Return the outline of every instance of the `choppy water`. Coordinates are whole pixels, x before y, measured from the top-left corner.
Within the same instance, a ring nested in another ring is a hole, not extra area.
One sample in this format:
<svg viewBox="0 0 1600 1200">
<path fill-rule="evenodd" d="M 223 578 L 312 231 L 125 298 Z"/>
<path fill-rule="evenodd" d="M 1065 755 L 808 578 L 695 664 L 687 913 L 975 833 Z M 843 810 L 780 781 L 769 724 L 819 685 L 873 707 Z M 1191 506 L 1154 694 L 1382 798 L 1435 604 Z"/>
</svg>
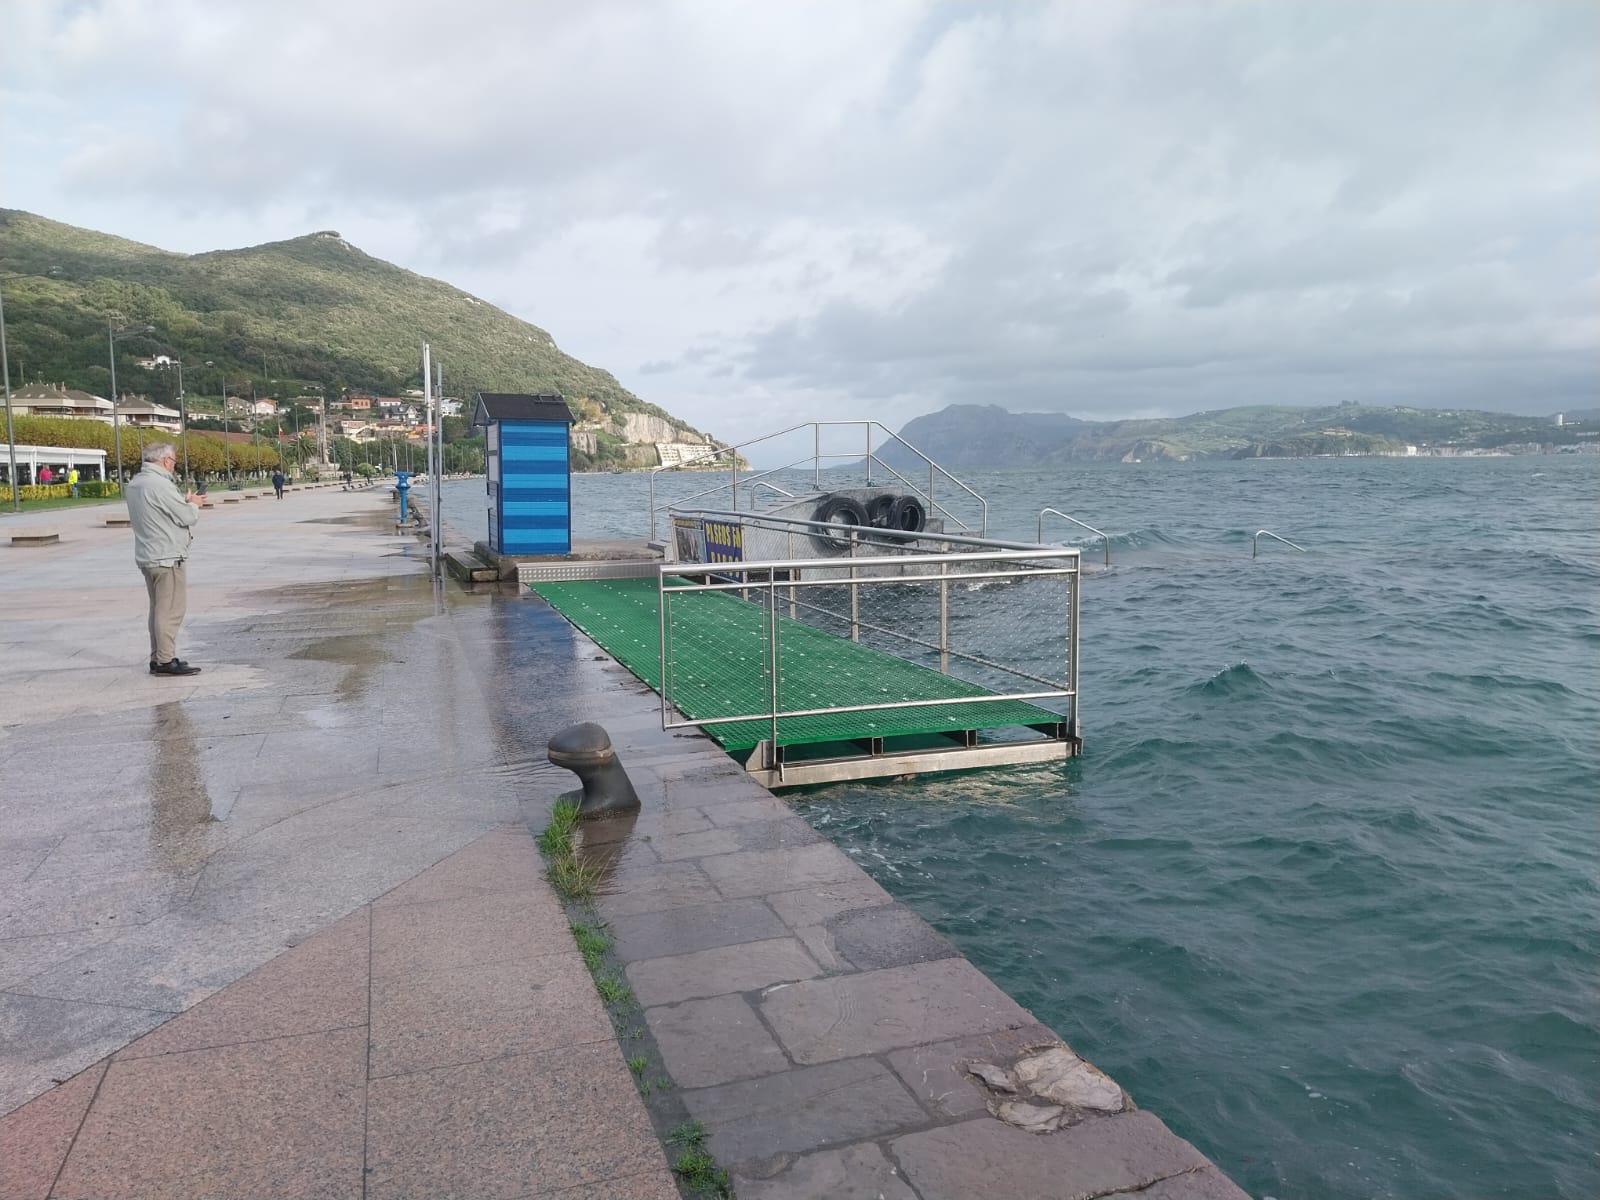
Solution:
<svg viewBox="0 0 1600 1200">
<path fill-rule="evenodd" d="M 1600 1196 L 1600 820 L 1600 460 L 1533 457 L 1483 460 L 1329 460 L 1073 468 L 1069 473 L 973 473 L 999 536 L 1032 537 L 1038 507 L 1049 503 L 1113 533 L 1113 568 L 1084 583 L 1082 668 L 1084 756 L 1065 766 L 825 788 L 794 797 L 800 810 L 1015 996 L 1256 1194 L 1281 1198 Z M 638 531 L 641 479 L 596 475 L 574 481 L 580 534 Z M 1267 526 L 1311 550 L 1271 546 L 1252 564 L 1249 535 Z"/>
</svg>

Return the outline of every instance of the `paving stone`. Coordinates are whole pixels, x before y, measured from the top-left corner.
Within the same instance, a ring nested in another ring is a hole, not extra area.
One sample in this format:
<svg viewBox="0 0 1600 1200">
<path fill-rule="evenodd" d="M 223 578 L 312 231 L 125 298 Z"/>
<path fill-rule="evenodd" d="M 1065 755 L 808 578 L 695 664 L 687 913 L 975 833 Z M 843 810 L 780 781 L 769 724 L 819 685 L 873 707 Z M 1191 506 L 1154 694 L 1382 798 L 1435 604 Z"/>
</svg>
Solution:
<svg viewBox="0 0 1600 1200">
<path fill-rule="evenodd" d="M 424 903 L 373 907 L 372 970 L 374 978 L 406 974 L 418 969 L 438 970 L 566 952 L 573 949 L 567 923 L 552 893 L 545 890 L 511 894 L 491 894 Z"/>
<path fill-rule="evenodd" d="M 757 797 L 718 805 L 705 810 L 707 817 L 718 826 L 736 825 L 751 822 L 801 820 L 785 802 L 773 795 L 764 793 Z"/>
<path fill-rule="evenodd" d="M 25 981 L 89 949 L 116 938 L 118 931 L 113 928 L 80 930 L 66 933 L 41 935 L 0 940 L 0 990 L 14 990 L 26 992 Z"/>
<path fill-rule="evenodd" d="M 1151 1113 L 1137 1112 L 1088 1119 L 1049 1135 L 1027 1133 L 988 1117 L 895 1138 L 889 1148 L 922 1200 L 964 1200 L 999 1193 L 1031 1197 L 1096 1197 L 1117 1192 L 1136 1192 L 1168 1177 L 1207 1166 L 1206 1160 L 1190 1144 L 1176 1137 Z"/>
<path fill-rule="evenodd" d="M 1249 1196 L 1216 1168 L 1209 1165 L 1199 1169 L 1163 1179 L 1138 1194 L 1138 1200 L 1250 1200 Z"/>
<path fill-rule="evenodd" d="M 886 1057 L 891 1067 L 923 1105 L 936 1115 L 954 1119 L 986 1112 L 986 1089 L 965 1069 L 970 1062 L 1008 1063 L 1030 1047 L 1060 1044 L 1053 1031 L 1043 1025 L 1029 1024 L 1020 1028 L 926 1045 L 919 1045 L 889 1053 Z"/>
<path fill-rule="evenodd" d="M 368 1091 L 368 1200 L 440 1200 L 445 1197 L 470 1197 L 474 1200 L 510 1200 L 666 1170 L 664 1156 L 616 1044 L 606 1042 L 424 1071 L 373 1081 Z"/>
<path fill-rule="evenodd" d="M 854 877 L 795 890 L 769 893 L 764 897 L 769 905 L 791 928 L 820 925 L 843 912 L 892 904 L 894 900 L 882 887 L 858 871 Z"/>
<path fill-rule="evenodd" d="M 788 1160 L 777 1173 L 764 1178 L 741 1173 L 733 1177 L 734 1191 L 740 1200 L 852 1200 L 919 1200 L 876 1144 L 867 1144 L 836 1150 L 820 1151 Z"/>
<path fill-rule="evenodd" d="M 795 1062 L 817 1063 L 1035 1023 L 1032 1017 L 964 959 L 947 960 L 802 982 L 768 992 L 761 1001 L 761 1012 Z"/>
<path fill-rule="evenodd" d="M 674 956 L 715 947 L 784 937 L 789 932 L 782 922 L 760 899 L 740 899 L 713 904 L 610 918 L 614 953 L 624 962 Z"/>
<path fill-rule="evenodd" d="M 728 827 L 738 836 L 739 848 L 745 850 L 769 850 L 817 844 L 824 841 L 821 835 L 801 818 L 790 815 L 777 820 L 739 822 Z"/>
<path fill-rule="evenodd" d="M 692 1116 L 712 1131 L 706 1145 L 724 1167 L 767 1159 L 780 1153 L 802 1153 L 839 1142 L 870 1140 L 925 1124 L 928 1118 L 893 1074 L 873 1059 L 853 1059 L 720 1086 L 683 1091 L 682 1097 Z"/>
<path fill-rule="evenodd" d="M 611 1043 L 615 1035 L 586 968 L 575 949 L 567 953 L 374 978 L 372 985 L 369 1071 L 372 1078 L 587 1043 Z"/>
<path fill-rule="evenodd" d="M 362 1025 L 367 1023 L 369 991 L 368 966 L 370 951 L 369 910 L 364 908 L 268 962 L 126 1047 L 116 1057 L 126 1059 Z"/>
<path fill-rule="evenodd" d="M 903 906 L 893 905 L 844 913 L 830 920 L 826 926 L 834 950 L 857 970 L 871 970 L 954 957 L 958 955 L 956 948 L 918 916 Z"/>
<path fill-rule="evenodd" d="M 740 836 L 733 829 L 711 829 L 686 834 L 654 837 L 650 839 L 650 845 L 657 856 L 664 861 L 673 861 L 702 858 L 713 855 L 723 855 L 740 850 L 742 846 Z"/>
<path fill-rule="evenodd" d="M 594 904 L 602 916 L 613 921 L 621 917 L 722 902 L 722 896 L 695 861 L 656 863 L 650 870 L 620 871 L 597 889 Z"/>
<path fill-rule="evenodd" d="M 644 1016 L 674 1083 L 681 1088 L 698 1088 L 786 1070 L 790 1063 L 743 996 L 728 995 L 688 1001 L 668 1007 L 647 1008 Z"/>
<path fill-rule="evenodd" d="M 821 973 L 819 966 L 794 938 L 779 938 L 710 949 L 672 957 L 645 960 L 629 964 L 626 974 L 638 1000 L 645 1005 L 674 1003 L 686 999 L 749 991 L 775 984 L 814 978 Z"/>
<path fill-rule="evenodd" d="M 6 1113 L 51 1087 L 52 1081 L 73 1076 L 171 1017 L 169 1012 L 12 995 L 0 993 L 0 1113 Z"/>
<path fill-rule="evenodd" d="M 724 896 L 745 897 L 792 890 L 822 884 L 831 884 L 859 877 L 860 869 L 849 857 L 829 842 L 791 849 L 748 851 L 703 859 L 699 863 Z"/>
<path fill-rule="evenodd" d="M 107 1068 L 104 1060 L 0 1119 L 0 1196 L 7 1200 L 45 1200 Z"/>
<path fill-rule="evenodd" d="M 344 1030 L 111 1063 L 52 1194 L 62 1200 L 142 1200 L 158 1196 L 225 1196 L 232 1200 L 356 1199 L 362 1195 L 362 1142 L 366 1039 L 364 1030 Z"/>
</svg>

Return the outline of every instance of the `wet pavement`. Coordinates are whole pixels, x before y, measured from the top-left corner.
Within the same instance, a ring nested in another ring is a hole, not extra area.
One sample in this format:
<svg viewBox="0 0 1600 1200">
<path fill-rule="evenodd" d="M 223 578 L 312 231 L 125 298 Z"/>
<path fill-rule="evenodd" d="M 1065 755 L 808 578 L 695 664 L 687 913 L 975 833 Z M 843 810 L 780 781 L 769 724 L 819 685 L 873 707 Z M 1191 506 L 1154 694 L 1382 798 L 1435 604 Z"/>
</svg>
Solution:
<svg viewBox="0 0 1600 1200">
<path fill-rule="evenodd" d="M 570 1200 L 654 1200 L 679 1195 L 658 1137 L 695 1119 L 743 1200 L 862 1196 L 910 1200 L 1134 1194 L 1157 1200 L 1234 1200 L 1243 1195 L 1211 1164 L 1087 1064 L 704 737 L 660 728 L 658 698 L 536 598 L 494 586 L 474 591 L 429 580 L 418 540 L 395 532 L 386 495 L 330 489 L 208 512 L 197 534 L 181 654 L 205 669 L 190 679 L 147 675 L 144 591 L 125 531 L 104 527 L 105 509 L 1 519 L 0 531 L 50 526 L 61 544 L 16 550 L 0 537 L 0 1197 L 566 1197 Z M 581 827 L 580 850 L 604 877 L 594 904 L 563 908 L 547 885 L 532 837 L 572 778 L 543 759 L 550 734 L 585 719 L 604 724 L 644 803 L 637 817 Z M 603 921 L 612 942 L 605 962 L 631 989 L 607 1011 L 567 928 L 571 919 Z"/>
</svg>

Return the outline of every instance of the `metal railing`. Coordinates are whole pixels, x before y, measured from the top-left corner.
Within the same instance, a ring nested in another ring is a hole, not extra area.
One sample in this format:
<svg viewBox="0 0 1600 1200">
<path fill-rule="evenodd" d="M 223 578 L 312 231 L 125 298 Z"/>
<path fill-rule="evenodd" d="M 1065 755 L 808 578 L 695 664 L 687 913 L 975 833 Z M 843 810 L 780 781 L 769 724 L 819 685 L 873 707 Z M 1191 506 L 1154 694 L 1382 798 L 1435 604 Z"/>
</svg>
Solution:
<svg viewBox="0 0 1600 1200">
<path fill-rule="evenodd" d="M 1252 540 L 1252 559 L 1257 558 L 1260 538 L 1264 536 L 1278 541 L 1300 552 L 1305 553 L 1306 549 L 1269 530 L 1262 529 L 1256 532 Z"/>
<path fill-rule="evenodd" d="M 1080 550 L 959 538 L 964 547 L 945 553 L 906 553 L 903 543 L 894 557 L 777 558 L 731 563 L 666 563 L 658 568 L 662 722 L 665 729 L 760 721 L 767 727 L 767 767 L 777 767 L 782 722 L 793 718 L 1003 702 L 1064 701 L 1060 724 L 1069 737 L 1077 737 L 1078 633 Z M 814 693 L 824 647 L 802 625 L 961 681 L 939 696 L 901 697 L 885 694 L 854 672 L 871 667 L 872 654 L 824 673 L 828 694 Z M 752 646 L 747 620 L 737 636 L 707 634 L 707 611 L 688 599 L 715 594 L 743 599 L 760 611 L 760 647 Z M 724 708 L 735 703 L 738 711 L 706 712 L 708 689 L 716 691 Z M 879 531 L 848 526 L 853 545 Z"/>
<path fill-rule="evenodd" d="M 1101 538 L 1104 544 L 1105 565 L 1109 568 L 1111 542 L 1110 535 L 1072 516 L 1051 507 L 1041 509 L 1038 520 L 1037 538 L 1039 542 L 1043 542 L 1044 519 L 1047 514 L 1057 516 L 1094 534 Z"/>
<path fill-rule="evenodd" d="M 728 508 L 738 510 L 740 483 L 747 489 L 771 476 L 788 471 L 810 469 L 817 491 L 838 489 L 824 488 L 821 473 L 826 463 L 863 462 L 870 483 L 874 466 L 920 496 L 931 515 L 937 514 L 963 531 L 971 531 L 971 525 L 938 499 L 937 492 L 940 480 L 975 503 L 979 514 L 977 534 L 987 534 L 988 503 L 979 493 L 894 432 L 874 420 L 806 422 L 728 447 L 713 447 L 676 465 L 654 467 L 649 476 L 650 540 L 658 539 L 658 518 L 665 509 L 724 492 L 731 493 Z M 743 452 L 808 429 L 813 434 L 810 452 L 781 466 L 739 475 Z M 730 478 L 695 493 L 658 504 L 656 477 L 663 472 L 683 470 L 709 470 L 726 463 Z M 888 445 L 898 445 L 915 458 L 927 469 L 927 485 L 914 481 L 883 459 L 882 452 Z M 822 450 L 823 429 L 858 429 L 865 440 L 860 448 L 842 452 Z M 874 447 L 874 434 L 881 434 L 883 439 Z"/>
</svg>

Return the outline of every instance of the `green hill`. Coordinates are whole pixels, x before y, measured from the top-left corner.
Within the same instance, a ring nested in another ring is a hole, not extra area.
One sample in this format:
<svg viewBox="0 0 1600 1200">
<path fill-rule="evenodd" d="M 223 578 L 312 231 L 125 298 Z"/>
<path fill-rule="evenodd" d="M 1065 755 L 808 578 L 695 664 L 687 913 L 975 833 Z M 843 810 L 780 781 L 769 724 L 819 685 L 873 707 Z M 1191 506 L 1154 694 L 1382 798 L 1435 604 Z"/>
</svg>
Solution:
<svg viewBox="0 0 1600 1200">
<path fill-rule="evenodd" d="M 1491 449 L 1505 446 L 1574 445 L 1596 429 L 1570 413 L 1563 428 L 1548 418 L 1475 411 L 1347 404 L 1332 407 L 1246 406 L 1167 418 L 1115 421 L 1081 421 L 1055 414 L 1013 414 L 998 406 L 958 405 L 911 420 L 900 433 L 911 444 L 948 467 L 1038 466 L 1077 461 L 1164 460 L 1404 453 L 1408 445 L 1429 452 Z"/>
<path fill-rule="evenodd" d="M 562 353 L 549 334 L 441 281 L 412 273 L 364 253 L 331 230 L 250 248 L 183 255 L 17 211 L 0 209 L 0 265 L 13 383 L 45 381 L 108 395 L 107 326 L 156 326 L 155 334 L 118 340 L 118 386 L 167 401 L 177 385 L 167 372 L 139 372 L 133 358 L 163 352 L 182 358 L 187 393 L 219 396 L 224 385 L 282 399 L 320 393 L 335 401 L 346 389 L 392 395 L 420 386 L 420 344 L 427 340 L 444 366 L 446 395 L 470 397 L 475 390 L 560 392 L 602 432 L 600 444 L 615 448 L 626 413 L 655 415 L 679 430 L 691 428 L 623 388 L 611 374 Z"/>
</svg>

